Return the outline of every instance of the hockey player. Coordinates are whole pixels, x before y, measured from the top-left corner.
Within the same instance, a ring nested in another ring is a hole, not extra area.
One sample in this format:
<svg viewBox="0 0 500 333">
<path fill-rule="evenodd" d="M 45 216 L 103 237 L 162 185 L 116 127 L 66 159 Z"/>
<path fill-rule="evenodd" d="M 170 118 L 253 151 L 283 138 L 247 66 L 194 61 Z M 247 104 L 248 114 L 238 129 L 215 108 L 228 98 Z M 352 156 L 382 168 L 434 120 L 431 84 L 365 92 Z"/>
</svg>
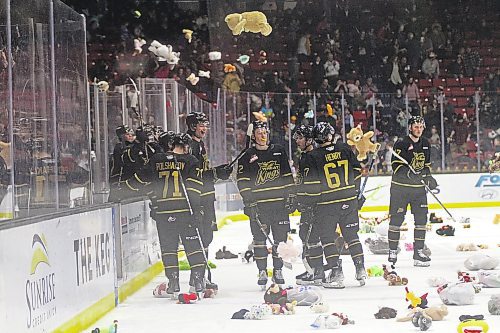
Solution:
<svg viewBox="0 0 500 333">
<path fill-rule="evenodd" d="M 272 255 L 273 259 L 273 281 L 278 284 L 285 284 L 282 272 L 283 260 L 277 256 L 276 247 L 281 242 L 286 242 L 290 227 L 288 214 L 296 209 L 295 204 L 294 181 L 290 167 L 284 147 L 279 145 L 269 144 L 269 133 L 267 123 L 259 121 L 253 121 L 252 141 L 256 144 L 247 150 L 238 162 L 237 177 L 238 187 L 244 203 L 244 212 L 250 219 L 250 227 L 253 238 L 254 252 L 254 257 L 259 272 L 258 283 L 261 287 L 267 285 L 267 262 L 268 252 L 266 244 L 267 235 L 271 232 L 274 240 Z"/>
<path fill-rule="evenodd" d="M 330 272 L 323 282 L 323 286 L 327 288 L 344 288 L 344 277 L 342 269 L 342 263 L 334 241 L 337 237 L 336 229 L 339 224 L 343 236 L 348 245 L 349 251 L 356 269 L 355 278 L 364 286 L 366 275 L 364 264 L 364 258 L 362 246 L 358 238 L 359 224 L 357 194 L 359 190 L 361 176 L 360 171 L 360 165 L 350 147 L 342 142 L 333 143 L 334 133 L 333 127 L 325 122 L 320 122 L 313 127 L 313 137 L 319 147 L 308 153 L 304 168 L 304 182 L 304 190 L 305 194 L 301 200 L 306 205 L 314 212 L 314 227 L 318 228 L 321 242 Z"/>
<path fill-rule="evenodd" d="M 110 161 L 110 191 L 109 202 L 117 201 L 121 199 L 120 197 L 119 184 L 122 180 L 123 171 L 123 167 L 122 154 L 126 150 L 132 145 L 135 140 L 135 135 L 132 129 L 131 129 L 126 125 L 121 125 L 116 128 L 115 132 L 117 136 L 119 141 L 114 147 L 112 155 Z"/>
<path fill-rule="evenodd" d="M 191 269 L 191 274 L 189 283 L 191 291 L 199 293 L 205 289 L 204 274 L 206 264 L 197 230 L 201 218 L 196 212 L 200 211 L 201 192 L 203 184 L 199 177 L 198 160 L 188 152 L 191 139 L 188 134 L 177 134 L 172 138 L 170 133 L 166 132 L 160 138 L 160 145 L 169 152 L 155 154 L 151 158 L 147 168 L 142 170 L 126 181 L 128 186 L 138 191 L 145 190 L 152 201 L 152 215 L 156 222 L 159 237 L 163 263 L 168 281 L 167 294 L 175 294 L 180 291 L 179 280 L 179 269 L 177 252 L 180 238 L 184 246 Z"/>
<path fill-rule="evenodd" d="M 428 209 L 426 191 L 423 182 L 432 190 L 436 189 L 438 185 L 435 179 L 432 177 L 430 169 L 430 146 L 428 140 L 422 136 L 425 126 L 425 122 L 423 118 L 419 116 L 414 116 L 408 121 L 409 134 L 400 141 L 396 142 L 394 146 L 394 151 L 408 162 L 418 174 L 413 173 L 406 164 L 394 155 L 392 156 L 391 163 L 393 172 L 392 176 L 390 194 L 390 219 L 388 235 L 389 245 L 389 254 L 388 261 L 394 265 L 397 260 L 397 250 L 400 237 L 400 228 L 403 222 L 407 209 L 407 205 L 410 204 L 415 223 L 414 236 L 414 266 L 429 266 L 431 259 L 423 252 L 425 240 Z"/>
<path fill-rule="evenodd" d="M 305 161 L 308 153 L 314 149 L 314 142 L 312 134 L 313 126 L 300 125 L 294 133 L 293 138 L 301 152 L 297 174 L 297 194 L 299 211 L 301 211 L 301 217 L 299 231 L 299 236 L 303 244 L 303 250 L 302 255 L 304 264 L 306 268 L 306 272 L 296 276 L 296 283 L 300 285 L 321 284 L 324 278 L 323 261 L 322 262 L 323 252 L 319 237 L 318 229 L 314 227 L 312 210 L 305 204 L 301 202 L 301 198 L 306 194 L 301 190 L 304 173 L 309 171 Z"/>
<path fill-rule="evenodd" d="M 213 239 L 213 231 L 217 230 L 217 225 L 214 205 L 215 201 L 215 190 L 214 183 L 218 180 L 227 180 L 234 169 L 226 164 L 212 168 L 208 156 L 203 140 L 207 133 L 209 124 L 207 116 L 200 112 L 195 112 L 187 115 L 186 120 L 186 124 L 188 129 L 187 133 L 192 137 L 191 146 L 191 153 L 199 160 L 199 168 L 203 171 L 202 176 L 204 185 L 201 202 L 201 210 L 203 218 L 200 230 L 207 258 L 208 258 L 208 248 Z"/>
</svg>

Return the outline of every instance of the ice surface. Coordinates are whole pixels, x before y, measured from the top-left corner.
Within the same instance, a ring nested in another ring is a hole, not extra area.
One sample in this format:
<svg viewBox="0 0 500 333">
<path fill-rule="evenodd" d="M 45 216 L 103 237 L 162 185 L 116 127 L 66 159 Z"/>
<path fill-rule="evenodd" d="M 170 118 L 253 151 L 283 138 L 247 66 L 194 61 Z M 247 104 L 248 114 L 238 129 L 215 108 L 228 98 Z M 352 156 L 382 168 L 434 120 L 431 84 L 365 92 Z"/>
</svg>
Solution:
<svg viewBox="0 0 500 333">
<path fill-rule="evenodd" d="M 239 259 L 215 260 L 215 252 L 224 245 L 233 253 L 244 252 L 251 241 L 250 229 L 247 222 L 237 222 L 226 226 L 216 233 L 212 244 L 210 257 L 218 266 L 212 273 L 214 282 L 218 283 L 220 289 L 216 298 L 202 300 L 195 304 L 186 305 L 167 299 L 157 299 L 152 296 L 153 287 L 166 279 L 160 275 L 96 323 L 93 327 L 106 326 L 115 319 L 119 321 L 119 333 L 191 332 L 304 332 L 317 330 L 310 326 L 318 315 L 314 313 L 307 307 L 298 307 L 295 315 L 273 316 L 266 320 L 260 321 L 230 319 L 234 312 L 263 302 L 263 293 L 256 284 L 257 274 L 255 263 L 245 264 Z M 494 213 L 500 213 L 500 208 L 484 208 L 480 209 L 461 209 L 451 210 L 458 221 L 462 217 L 471 217 L 471 229 L 465 229 L 460 225 L 456 225 L 456 235 L 452 237 L 437 236 L 434 230 L 441 224 L 434 225 L 433 231 L 427 234 L 427 243 L 433 252 L 431 266 L 427 268 L 413 268 L 411 254 L 403 249 L 398 258 L 397 273 L 409 279 L 409 289 L 419 295 L 429 292 L 429 306 L 438 306 L 442 304 L 435 287 L 429 287 L 426 280 L 430 277 L 443 277 L 451 281 L 457 281 L 457 271 L 463 269 L 463 261 L 469 256 L 477 252 L 455 252 L 456 245 L 462 242 L 489 245 L 489 249 L 479 251 L 500 257 L 500 226 L 492 223 Z M 382 306 L 392 307 L 398 311 L 398 317 L 407 313 L 404 286 L 389 287 L 383 277 L 369 278 L 365 286 L 361 288 L 354 278 L 354 267 L 349 256 L 343 256 L 346 289 L 340 290 L 323 290 L 323 299 L 329 304 L 330 312 L 342 312 L 357 323 L 341 327 L 341 332 L 420 332 L 410 322 L 398 323 L 395 319 L 381 320 L 375 319 L 373 314 Z M 483 289 L 475 298 L 475 304 L 468 306 L 449 306 L 449 314 L 444 321 L 433 322 L 429 332 L 455 332 L 459 322 L 458 317 L 463 314 L 484 314 L 490 327 L 490 333 L 500 332 L 500 316 L 490 316 L 486 305 L 492 294 L 500 294 L 500 289 Z M 386 263 L 386 255 L 372 255 L 365 245 L 366 267 Z M 291 285 L 295 283 L 294 277 L 305 269 L 298 261 L 292 270 L 284 270 L 285 280 Z M 181 271 L 181 291 L 188 292 L 188 271 Z M 412 242 L 413 230 L 410 215 L 407 215 L 410 227 L 403 242 Z M 445 224 L 449 223 L 444 211 L 436 211 L 438 216 L 445 218 Z M 361 241 L 375 234 L 360 234 Z M 370 215 L 383 216 L 382 212 Z M 296 219 L 291 226 L 296 227 Z M 299 243 L 298 235 L 293 235 Z"/>
</svg>

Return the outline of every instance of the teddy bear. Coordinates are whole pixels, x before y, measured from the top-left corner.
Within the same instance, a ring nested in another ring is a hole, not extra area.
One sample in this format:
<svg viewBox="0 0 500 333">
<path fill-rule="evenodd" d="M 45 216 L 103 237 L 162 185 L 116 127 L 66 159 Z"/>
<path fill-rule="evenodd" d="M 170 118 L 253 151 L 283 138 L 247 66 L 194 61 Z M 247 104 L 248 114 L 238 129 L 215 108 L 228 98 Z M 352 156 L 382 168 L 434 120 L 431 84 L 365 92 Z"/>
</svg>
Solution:
<svg viewBox="0 0 500 333">
<path fill-rule="evenodd" d="M 278 304 L 282 306 L 286 304 L 287 302 L 287 291 L 283 289 L 277 284 L 272 283 L 269 287 L 264 295 L 264 299 L 265 303 L 270 304 Z"/>
<path fill-rule="evenodd" d="M 404 322 L 411 321 L 416 312 L 421 312 L 432 319 L 434 321 L 439 321 L 443 320 L 446 315 L 448 315 L 448 310 L 446 305 L 442 304 L 441 306 L 435 307 L 431 307 L 424 309 L 418 308 L 414 308 L 409 311 L 406 315 L 407 316 L 397 318 L 396 321 L 400 322 Z"/>
<path fill-rule="evenodd" d="M 380 144 L 371 142 L 370 138 L 374 135 L 374 131 L 369 131 L 364 134 L 361 128 L 361 124 L 358 124 L 357 126 L 351 129 L 347 136 L 347 143 L 352 146 L 355 146 L 358 153 L 357 157 L 358 161 L 364 161 L 367 157 L 367 153 L 371 152 L 375 154 L 380 148 Z"/>
<path fill-rule="evenodd" d="M 170 45 L 164 45 L 155 40 L 154 40 L 148 49 L 150 51 L 156 56 L 158 57 L 158 61 L 166 61 L 169 65 L 176 66 L 180 59 L 180 53 L 178 52 L 173 52 L 173 47 Z"/>
<path fill-rule="evenodd" d="M 233 35 L 239 35 L 243 32 L 261 33 L 264 36 L 268 36 L 272 31 L 272 27 L 268 24 L 267 19 L 264 13 L 257 11 L 250 11 L 252 12 L 234 13 L 230 14 L 225 17 L 225 21 L 232 32 Z"/>
</svg>

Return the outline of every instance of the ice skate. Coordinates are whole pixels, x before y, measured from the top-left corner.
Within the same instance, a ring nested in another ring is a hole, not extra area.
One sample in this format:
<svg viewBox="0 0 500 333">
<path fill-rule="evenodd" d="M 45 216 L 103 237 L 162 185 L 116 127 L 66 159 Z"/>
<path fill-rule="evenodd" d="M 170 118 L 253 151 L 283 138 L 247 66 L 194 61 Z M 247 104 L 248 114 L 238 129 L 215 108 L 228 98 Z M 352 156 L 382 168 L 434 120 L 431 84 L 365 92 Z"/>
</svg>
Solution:
<svg viewBox="0 0 500 333">
<path fill-rule="evenodd" d="M 296 284 L 299 285 L 307 285 L 311 278 L 314 275 L 307 271 L 304 271 L 306 272 L 300 274 L 296 276 Z"/>
<path fill-rule="evenodd" d="M 364 286 L 366 284 L 367 274 L 365 269 L 364 264 L 362 261 L 358 261 L 354 263 L 356 272 L 355 275 L 356 281 L 357 279 L 360 284 L 360 286 Z"/>
<path fill-rule="evenodd" d="M 179 292 L 180 292 L 179 277 L 178 273 L 173 273 L 172 275 L 168 277 L 169 283 L 168 281 L 168 286 L 166 291 L 168 295 L 170 295 L 172 299 L 177 299 Z"/>
<path fill-rule="evenodd" d="M 260 270 L 259 272 L 257 284 L 262 288 L 260 289 L 264 291 L 266 290 L 266 286 L 268 281 L 267 270 Z"/>
<path fill-rule="evenodd" d="M 307 274 L 302 280 L 302 285 L 314 285 L 321 286 L 324 279 L 325 279 L 325 275 L 322 265 L 321 267 L 315 268 L 313 274 L 307 273 Z"/>
<path fill-rule="evenodd" d="M 325 279 L 322 284 L 325 288 L 341 289 L 345 288 L 344 281 L 344 277 L 341 264 L 341 261 L 339 261 L 338 265 L 331 268 L 330 274 Z"/>
<path fill-rule="evenodd" d="M 391 250 L 390 248 L 389 253 L 388 260 L 391 264 L 391 266 L 393 269 L 397 261 L 397 250 Z"/>
<path fill-rule="evenodd" d="M 190 292 L 198 294 L 199 297 L 201 292 L 202 294 L 205 289 L 205 280 L 203 275 L 199 272 L 193 272 L 192 275 L 190 283 Z"/>
<path fill-rule="evenodd" d="M 423 249 L 415 249 L 413 256 L 414 262 L 414 266 L 417 267 L 429 267 L 430 265 L 430 261 L 431 261 L 430 257 L 425 254 Z"/>
<path fill-rule="evenodd" d="M 273 271 L 273 275 L 272 280 L 273 282 L 279 285 L 283 285 L 285 282 L 284 278 L 283 277 L 282 270 L 280 269 L 274 269 Z"/>
</svg>

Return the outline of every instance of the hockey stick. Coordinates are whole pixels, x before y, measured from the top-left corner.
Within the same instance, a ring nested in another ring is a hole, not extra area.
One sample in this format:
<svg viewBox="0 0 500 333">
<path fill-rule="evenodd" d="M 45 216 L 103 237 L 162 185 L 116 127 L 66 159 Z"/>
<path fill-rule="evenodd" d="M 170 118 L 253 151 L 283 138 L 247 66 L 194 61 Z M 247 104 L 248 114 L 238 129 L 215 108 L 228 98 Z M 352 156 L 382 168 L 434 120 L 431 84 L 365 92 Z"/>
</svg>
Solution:
<svg viewBox="0 0 500 333">
<path fill-rule="evenodd" d="M 255 220 L 259 227 L 259 228 L 261 231 L 265 236 L 272 246 L 273 253 L 274 252 L 275 252 L 277 257 L 282 263 L 284 267 L 288 269 L 292 269 L 293 268 L 291 263 L 286 262 L 280 257 L 278 253 L 277 248 L 275 249 L 277 246 L 272 240 L 269 235 L 265 230 L 258 216 L 259 215 L 257 215 Z"/>
<path fill-rule="evenodd" d="M 423 179 L 419 180 L 424 186 L 426 189 L 446 212 L 455 223 L 457 223 L 456 219 L 455 219 L 449 211 L 442 203 L 438 198 L 436 195 L 425 183 Z M 406 165 L 408 166 L 410 170 L 413 174 L 418 175 L 417 173 L 411 165 L 401 156 L 392 149 L 390 149 L 393 155 Z"/>
<path fill-rule="evenodd" d="M 254 124 L 250 123 L 247 130 L 246 134 L 246 138 L 245 149 L 242 150 L 238 155 L 228 166 L 228 167 L 232 167 L 248 150 L 250 147 L 251 140 L 251 136 L 253 131 L 253 125 Z"/>
<path fill-rule="evenodd" d="M 186 201 L 188 205 L 190 213 L 193 218 L 195 218 L 191 203 L 189 199 L 186 187 L 180 170 L 179 167 L 175 154 L 173 154 L 175 165 L 175 167 L 178 173 L 181 184 L 182 189 L 185 196 L 186 197 Z M 212 283 L 211 278 L 212 277 L 210 267 L 209 265 L 207 256 L 205 252 L 204 247 L 198 227 L 195 228 L 195 229 L 201 249 L 205 262 L 207 269 L 207 278 L 210 283 Z"/>
<path fill-rule="evenodd" d="M 389 185 L 379 185 L 374 188 L 369 189 L 364 191 L 363 193 L 367 193 L 375 191 L 388 186 Z"/>
<path fill-rule="evenodd" d="M 358 198 L 359 200 L 362 196 L 364 192 L 365 186 L 366 188 L 367 181 L 369 177 L 371 171 L 374 165 L 375 157 L 379 150 L 380 146 L 380 144 L 376 149 L 371 156 L 371 159 L 367 174 L 363 181 L 363 183 L 360 188 L 359 195 L 358 193 Z"/>
</svg>

